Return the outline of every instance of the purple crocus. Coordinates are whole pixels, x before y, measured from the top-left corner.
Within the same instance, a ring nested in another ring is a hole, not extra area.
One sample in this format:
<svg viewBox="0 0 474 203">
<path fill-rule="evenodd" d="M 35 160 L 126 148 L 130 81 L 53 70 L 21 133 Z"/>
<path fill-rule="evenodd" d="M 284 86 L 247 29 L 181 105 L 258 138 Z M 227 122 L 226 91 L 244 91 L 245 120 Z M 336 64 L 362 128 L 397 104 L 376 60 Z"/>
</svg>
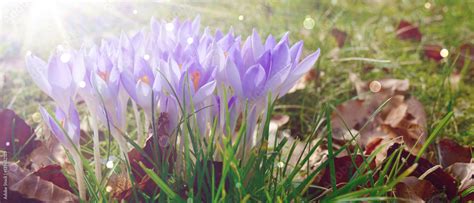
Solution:
<svg viewBox="0 0 474 203">
<path fill-rule="evenodd" d="M 132 70 L 124 69 L 120 74 L 121 81 L 125 89 L 130 96 L 137 104 L 143 108 L 147 119 L 151 119 L 152 113 L 152 109 L 153 105 L 156 105 L 157 101 L 159 95 L 160 87 L 159 83 L 155 84 L 155 76 L 150 67 L 147 61 L 142 58 L 136 57 L 135 60 L 134 65 Z M 152 91 L 156 90 L 156 92 Z"/>
<path fill-rule="evenodd" d="M 277 43 L 271 34 L 263 44 L 258 33 L 254 30 L 252 35 L 246 40 L 241 49 L 235 46 L 229 49 L 225 67 L 223 71 L 221 79 L 224 84 L 228 84 L 239 99 L 245 103 L 248 109 L 247 119 L 248 131 L 248 138 L 252 137 L 258 118 L 267 107 L 267 97 L 271 92 L 271 102 L 287 93 L 290 88 L 294 86 L 298 79 L 306 73 L 312 67 L 319 56 L 319 50 L 310 55 L 300 62 L 299 60 L 302 50 L 302 42 L 295 43 L 291 48 L 288 39 L 288 34 L 284 35 L 281 40 Z M 245 109 L 241 108 L 242 112 Z"/>
<path fill-rule="evenodd" d="M 26 55 L 26 66 L 27 70 L 38 87 L 55 101 L 61 110 L 66 111 L 70 108 L 76 93 L 76 86 L 74 80 L 78 79 L 72 75 L 75 73 L 74 64 L 71 59 L 74 53 L 60 50 L 57 50 L 49 59 L 48 64 L 41 59 L 31 54 Z"/>
<path fill-rule="evenodd" d="M 73 145 L 79 145 L 80 133 L 80 122 L 78 113 L 76 109 L 71 105 L 65 113 L 61 108 L 57 107 L 53 117 L 44 107 L 40 107 L 40 111 L 44 121 L 48 127 L 53 133 L 62 145 L 64 145 L 67 150 L 73 150 Z"/>
</svg>

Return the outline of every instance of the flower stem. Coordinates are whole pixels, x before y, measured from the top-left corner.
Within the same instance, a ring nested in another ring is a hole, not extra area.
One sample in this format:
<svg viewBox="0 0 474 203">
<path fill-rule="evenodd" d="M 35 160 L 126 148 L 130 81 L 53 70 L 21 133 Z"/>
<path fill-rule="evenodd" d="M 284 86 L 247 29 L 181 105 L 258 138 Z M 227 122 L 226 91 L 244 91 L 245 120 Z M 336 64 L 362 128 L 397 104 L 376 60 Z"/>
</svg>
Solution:
<svg viewBox="0 0 474 203">
<path fill-rule="evenodd" d="M 81 157 L 78 152 L 73 149 L 71 150 L 69 150 L 74 160 L 74 167 L 76 175 L 77 182 L 80 199 L 85 201 L 87 197 L 86 196 L 86 191 L 84 179 L 84 175 L 82 161 Z"/>
<path fill-rule="evenodd" d="M 135 118 L 136 122 L 137 132 L 137 141 L 136 141 L 139 146 L 143 146 L 144 140 L 143 130 L 141 124 L 141 120 L 140 111 L 139 113 L 138 108 L 135 101 L 132 100 L 132 104 Z"/>
<path fill-rule="evenodd" d="M 100 147 L 99 137 L 97 120 L 96 119 L 94 116 L 91 116 L 91 122 L 93 130 L 93 148 L 95 167 L 95 174 L 98 181 L 100 181 L 102 178 L 101 166 Z"/>
</svg>

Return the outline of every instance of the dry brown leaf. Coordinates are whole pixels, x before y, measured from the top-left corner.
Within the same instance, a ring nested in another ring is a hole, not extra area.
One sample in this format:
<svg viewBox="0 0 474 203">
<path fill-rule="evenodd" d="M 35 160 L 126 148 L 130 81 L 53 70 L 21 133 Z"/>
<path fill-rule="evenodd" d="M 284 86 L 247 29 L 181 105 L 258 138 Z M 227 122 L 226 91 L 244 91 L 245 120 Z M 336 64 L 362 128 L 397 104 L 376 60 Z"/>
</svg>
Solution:
<svg viewBox="0 0 474 203">
<path fill-rule="evenodd" d="M 74 194 L 56 185 L 49 181 L 44 180 L 34 174 L 23 169 L 14 163 L 9 163 L 8 168 L 8 181 L 9 185 L 8 188 L 10 191 L 17 192 L 24 198 L 32 199 L 37 200 L 44 202 L 58 203 L 69 202 L 79 202 L 78 197 Z"/>
<path fill-rule="evenodd" d="M 448 139 L 443 139 L 438 142 L 439 160 L 440 164 L 445 168 L 455 163 L 461 162 L 462 163 L 469 163 L 471 160 L 472 156 L 471 154 L 472 152 L 470 147 L 464 147 L 453 141 Z"/>
<path fill-rule="evenodd" d="M 117 197 L 118 198 L 122 194 L 128 190 L 132 187 L 132 185 L 129 178 L 124 174 L 114 174 L 108 178 L 108 182 L 106 188 L 113 197 Z"/>
<path fill-rule="evenodd" d="M 340 29 L 334 28 L 331 30 L 331 34 L 335 39 L 337 43 L 339 48 L 342 48 L 344 45 L 347 39 L 348 34 Z"/>
<path fill-rule="evenodd" d="M 446 169 L 446 171 L 452 175 L 459 183 L 459 191 L 463 191 L 473 186 L 474 186 L 474 163 L 455 163 Z"/>
<path fill-rule="evenodd" d="M 379 138 L 390 137 L 395 138 L 402 137 L 409 147 L 413 148 L 416 143 L 421 143 L 412 151 L 416 152 L 426 138 L 426 114 L 422 104 L 413 97 L 406 96 L 409 88 L 409 80 L 385 79 L 370 82 L 363 82 L 356 74 L 351 74 L 349 79 L 353 82 L 358 94 L 358 100 L 351 100 L 337 106 L 331 117 L 331 121 L 334 139 L 345 141 L 352 139 L 351 135 L 359 134 L 356 139 L 358 144 L 363 148 L 375 138 Z M 376 116 L 377 109 L 389 99 L 391 99 L 382 110 Z M 377 88 L 374 87 L 373 83 L 376 83 Z M 373 147 L 369 151 L 373 150 L 374 145 L 369 147 Z M 369 120 L 372 116 L 374 120 Z"/>
<path fill-rule="evenodd" d="M 439 45 L 425 45 L 424 48 L 424 54 L 426 58 L 433 60 L 437 62 L 440 62 L 443 58 L 440 53 L 442 49 L 443 48 Z"/>
<path fill-rule="evenodd" d="M 413 150 L 410 150 L 415 153 L 420 149 L 425 140 L 427 135 L 426 128 L 426 114 L 422 105 L 419 101 L 412 97 L 392 109 L 391 108 L 382 125 L 382 129 L 388 134 L 392 137 L 397 137 L 401 136 L 409 148 Z"/>
<path fill-rule="evenodd" d="M 422 35 L 418 27 L 407 21 L 403 20 L 402 19 L 399 23 L 399 24 L 396 31 L 397 37 L 402 40 L 406 40 L 421 41 Z"/>
<path fill-rule="evenodd" d="M 8 109 L 0 109 L 0 151 L 4 151 L 8 152 L 8 159 L 18 158 L 21 158 L 30 153 L 35 147 L 39 143 L 35 139 L 34 131 L 28 124 L 13 111 Z"/>
<path fill-rule="evenodd" d="M 397 201 L 404 202 L 424 202 L 429 200 L 436 193 L 436 189 L 429 181 L 425 180 L 421 180 L 413 176 L 409 176 L 404 179 L 399 183 L 395 187 L 394 193 L 397 198 L 402 198 Z"/>
<path fill-rule="evenodd" d="M 65 170 L 71 173 L 75 173 L 73 167 L 69 160 L 65 151 L 61 144 L 52 136 L 48 136 L 47 138 L 40 143 L 39 146 L 32 151 L 25 160 L 25 165 L 28 165 L 30 169 L 35 171 L 39 169 L 48 165 L 54 164 L 58 164 Z"/>
</svg>

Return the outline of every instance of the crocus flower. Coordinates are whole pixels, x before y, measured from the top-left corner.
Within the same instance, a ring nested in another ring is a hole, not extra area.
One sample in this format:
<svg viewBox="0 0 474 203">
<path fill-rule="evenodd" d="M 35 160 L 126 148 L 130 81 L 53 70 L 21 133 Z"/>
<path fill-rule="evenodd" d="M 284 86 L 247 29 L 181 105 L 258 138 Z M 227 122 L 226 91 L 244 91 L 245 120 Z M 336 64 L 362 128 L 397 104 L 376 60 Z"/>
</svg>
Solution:
<svg viewBox="0 0 474 203">
<path fill-rule="evenodd" d="M 148 123 L 156 113 L 165 113 L 170 122 L 167 129 L 174 129 L 179 126 L 179 117 L 186 116 L 183 112 L 195 115 L 198 130 L 205 137 L 216 118 L 223 134 L 234 133 L 239 117 L 246 114 L 248 144 L 252 144 L 258 121 L 264 122 L 264 114 L 268 104 L 285 95 L 305 73 L 309 71 L 319 57 L 319 49 L 301 60 L 303 45 L 301 41 L 291 46 L 287 33 L 278 42 L 271 34 L 263 42 L 256 30 L 243 43 L 240 36 L 235 36 L 232 29 L 227 34 L 217 30 L 213 35 L 206 27 L 201 33 L 199 16 L 192 21 L 180 21 L 176 19 L 170 22 L 152 20 L 150 33 L 142 30 L 129 37 L 125 32 L 118 38 L 103 41 L 100 47 L 94 47 L 89 50 L 71 51 L 69 57 L 62 57 L 62 51 L 54 54 L 47 63 L 34 56 L 27 56 L 27 67 L 35 82 L 39 87 L 56 101 L 59 109 L 67 115 L 76 100 L 76 92 L 86 103 L 92 114 L 105 124 L 112 124 L 112 135 L 116 138 L 124 152 L 128 148 L 120 132 L 126 130 L 126 109 L 129 97 L 143 110 Z M 226 109 L 230 112 L 230 121 L 225 121 Z M 230 122 L 230 132 L 225 129 L 226 122 Z M 140 117 L 136 106 L 134 113 Z"/>
<path fill-rule="evenodd" d="M 74 101 L 74 99 L 76 92 L 76 86 L 74 80 L 78 79 L 73 76 L 73 73 L 77 70 L 73 68 L 74 64 L 71 59 L 74 53 L 57 50 L 49 59 L 48 63 L 46 63 L 41 59 L 31 54 L 26 55 L 26 66 L 27 70 L 38 87 L 55 101 L 60 109 L 66 112 Z"/>
<path fill-rule="evenodd" d="M 155 76 L 150 67 L 147 61 L 142 58 L 136 57 L 135 60 L 134 65 L 132 70 L 123 70 L 120 74 L 121 81 L 125 89 L 132 99 L 140 106 L 144 109 L 147 119 L 151 119 L 152 115 L 152 109 L 153 105 L 156 105 L 159 94 L 160 89 L 158 84 L 155 86 Z M 156 92 L 152 93 L 155 89 Z"/>
<path fill-rule="evenodd" d="M 61 108 L 57 107 L 53 117 L 52 115 L 48 113 L 46 109 L 40 106 L 40 111 L 44 121 L 48 127 L 59 141 L 63 145 L 69 150 L 73 149 L 73 145 L 79 145 L 80 133 L 80 122 L 78 113 L 76 109 L 71 105 L 65 113 Z"/>
<path fill-rule="evenodd" d="M 302 50 L 302 41 L 290 47 L 287 34 L 286 33 L 277 44 L 270 34 L 264 45 L 255 29 L 252 35 L 246 41 L 241 50 L 237 47 L 231 48 L 229 52 L 224 70 L 225 77 L 223 77 L 224 83 L 228 84 L 241 101 L 247 102 L 248 106 L 247 122 L 248 126 L 248 134 L 252 134 L 259 116 L 267 107 L 268 102 L 267 99 L 268 94 L 271 93 L 271 102 L 287 93 L 290 88 L 294 86 L 298 79 L 306 73 L 313 65 L 319 56 L 319 50 L 299 62 L 299 58 Z"/>
</svg>

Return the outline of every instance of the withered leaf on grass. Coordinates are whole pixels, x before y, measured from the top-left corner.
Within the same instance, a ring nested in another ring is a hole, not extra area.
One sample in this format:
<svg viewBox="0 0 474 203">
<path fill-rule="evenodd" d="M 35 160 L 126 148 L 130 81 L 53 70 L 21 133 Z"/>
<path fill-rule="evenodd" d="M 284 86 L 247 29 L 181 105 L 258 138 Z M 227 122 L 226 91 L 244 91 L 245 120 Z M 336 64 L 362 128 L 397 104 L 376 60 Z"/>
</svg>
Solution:
<svg viewBox="0 0 474 203">
<path fill-rule="evenodd" d="M 157 133 L 156 137 L 150 136 L 147 140 L 145 146 L 142 150 L 143 150 L 144 154 L 136 149 L 132 149 L 128 154 L 130 163 L 132 168 L 132 172 L 134 177 L 139 182 L 146 174 L 141 167 L 139 163 L 143 163 L 145 167 L 150 168 L 150 169 L 155 168 L 155 164 L 160 167 L 158 160 L 168 164 L 170 170 L 172 170 L 172 167 L 176 159 L 176 155 L 173 145 L 161 142 L 166 139 L 163 138 L 169 139 L 168 128 L 167 130 L 169 120 L 166 113 L 161 113 L 158 119 L 157 128 Z M 154 143 L 156 139 L 159 143 Z M 158 154 L 158 157 L 154 156 Z M 154 147 L 157 146 L 157 149 Z"/>
<path fill-rule="evenodd" d="M 453 164 L 458 162 L 465 163 L 469 163 L 471 160 L 471 148 L 462 146 L 455 142 L 451 140 L 447 139 L 443 139 L 439 141 L 438 145 L 440 164 L 445 168 Z"/>
<path fill-rule="evenodd" d="M 354 157 L 348 156 L 339 157 L 334 158 L 335 168 L 336 183 L 338 187 L 345 185 L 345 183 L 349 182 L 353 176 L 356 172 L 356 168 L 358 168 L 364 164 L 364 157 L 361 155 L 357 155 Z M 331 187 L 331 172 L 327 169 L 324 170 L 322 178 L 316 183 L 316 185 L 328 188 Z M 375 168 L 375 162 L 369 163 L 369 168 Z"/>
<path fill-rule="evenodd" d="M 424 55 L 429 59 L 433 60 L 437 62 L 440 62 L 443 58 L 440 53 L 442 49 L 442 47 L 438 45 L 425 45 L 424 48 Z"/>
<path fill-rule="evenodd" d="M 49 181 L 43 179 L 33 173 L 31 173 L 21 168 L 15 163 L 9 163 L 8 174 L 8 189 L 13 192 L 19 193 L 21 195 L 16 197 L 20 198 L 24 198 L 36 200 L 44 202 L 55 202 L 59 203 L 64 202 L 78 202 L 78 197 L 74 194 L 67 190 L 60 187 Z M 15 202 L 22 202 L 24 199 L 20 199 Z"/>
<path fill-rule="evenodd" d="M 460 193 L 462 193 L 472 187 L 474 187 L 474 163 L 456 163 L 447 168 L 446 171 L 451 174 L 458 180 L 459 184 L 459 189 Z M 464 202 L 474 201 L 474 192 L 472 192 L 468 194 L 461 198 L 461 201 Z"/>
<path fill-rule="evenodd" d="M 474 67 L 474 44 L 468 43 L 464 43 L 466 44 L 462 44 L 459 48 L 459 56 L 457 59 L 456 64 L 458 68 L 463 68 L 466 63 L 470 63 L 469 67 Z M 457 54 L 452 54 L 453 60 L 456 59 L 457 55 Z"/>
<path fill-rule="evenodd" d="M 348 35 L 347 34 L 347 33 L 339 29 L 335 28 L 334 27 L 331 31 L 332 36 L 334 37 L 337 43 L 339 48 L 342 48 L 344 45 L 346 41 Z"/>
<path fill-rule="evenodd" d="M 120 195 L 125 195 L 124 192 L 129 191 L 131 187 L 131 183 L 129 178 L 128 178 L 126 174 L 112 174 L 107 180 L 107 186 L 105 187 L 110 187 L 110 193 L 112 197 L 115 197 L 121 199 L 125 199 Z"/>
<path fill-rule="evenodd" d="M 38 176 L 42 179 L 53 183 L 57 186 L 66 190 L 73 192 L 72 188 L 71 188 L 67 179 L 63 173 L 62 170 L 61 166 L 57 165 L 49 165 L 47 166 L 42 168 L 33 173 Z"/>
<path fill-rule="evenodd" d="M 32 128 L 22 119 L 18 116 L 12 110 L 6 109 L 0 109 L 0 150 L 8 152 L 8 159 L 13 159 L 14 155 L 18 155 L 18 159 L 29 153 L 34 149 L 38 141 L 34 140 L 34 132 Z"/>
<path fill-rule="evenodd" d="M 158 169 L 155 167 L 163 167 L 162 164 L 167 164 L 169 171 L 173 170 L 174 164 L 176 160 L 176 155 L 175 148 L 168 142 L 171 142 L 170 137 L 168 113 L 161 113 L 157 121 L 156 128 L 157 126 L 157 131 L 156 135 L 151 135 L 147 140 L 145 146 L 141 151 L 136 149 L 135 148 L 128 152 L 129 161 L 131 168 L 134 180 L 137 184 L 137 188 L 148 194 L 156 192 L 159 188 L 147 175 L 140 165 L 141 162 L 146 167 L 150 169 Z M 122 192 L 117 198 L 122 199 L 127 199 L 131 197 L 133 188 L 131 188 Z M 156 145 L 159 148 L 155 148 Z"/>
<path fill-rule="evenodd" d="M 424 178 L 433 184 L 438 190 L 443 192 L 447 195 L 448 199 L 454 199 L 458 194 L 458 189 L 456 185 L 456 180 L 452 176 L 447 173 L 443 171 L 441 167 L 438 167 L 431 163 L 427 159 L 421 158 L 417 161 L 418 165 L 411 175 L 419 178 L 424 176 Z M 406 150 L 402 149 L 400 154 L 401 172 L 405 171 L 410 167 L 415 164 L 416 157 Z M 399 144 L 395 142 L 387 151 L 387 157 L 390 157 L 397 150 L 403 147 Z"/>
<path fill-rule="evenodd" d="M 427 180 L 421 180 L 413 176 L 409 176 L 404 179 L 395 186 L 394 192 L 396 197 L 401 198 L 397 201 L 406 202 L 424 202 L 429 200 L 433 197 L 436 192 L 436 188 Z"/>
<path fill-rule="evenodd" d="M 455 163 L 446 169 L 446 171 L 454 176 L 459 182 L 460 183 L 459 188 L 460 191 L 463 191 L 473 186 L 474 186 L 474 163 Z"/>
<path fill-rule="evenodd" d="M 426 114 L 424 110 L 423 106 L 419 101 L 412 97 L 411 97 L 396 107 L 392 108 L 388 113 L 383 122 L 382 127 L 383 131 L 387 133 L 391 137 L 402 137 L 404 141 L 411 150 L 411 151 L 416 153 L 420 149 L 423 144 L 425 140 L 427 135 L 426 128 Z"/>
<path fill-rule="evenodd" d="M 385 79 L 374 81 L 381 87 L 376 91 L 370 90 L 370 83 L 362 81 L 352 73 L 350 77 L 356 88 L 359 100 L 351 100 L 337 106 L 330 118 L 333 131 L 333 136 L 335 140 L 341 140 L 346 141 L 352 138 L 350 132 L 354 135 L 358 133 L 358 137 L 356 137 L 357 142 L 363 149 L 372 140 L 376 138 L 392 137 L 393 138 L 402 137 L 410 148 L 417 147 L 412 151 L 416 151 L 423 143 L 426 136 L 426 114 L 422 104 L 413 97 L 408 96 L 407 92 L 409 88 L 409 80 Z M 389 98 L 390 100 L 377 114 L 377 109 L 381 107 Z M 370 152 L 376 146 L 370 146 Z M 414 146 L 418 141 L 419 145 Z"/>
<path fill-rule="evenodd" d="M 30 169 L 34 171 L 38 170 L 41 168 L 49 165 L 58 164 L 65 170 L 69 172 L 73 172 L 74 171 L 73 167 L 68 158 L 65 150 L 55 137 L 50 136 L 45 140 L 41 141 L 39 145 L 28 155 L 20 165 Z"/>
<path fill-rule="evenodd" d="M 422 35 L 418 27 L 407 21 L 403 20 L 401 20 L 397 28 L 397 29 L 396 33 L 398 38 L 402 40 L 406 40 L 421 41 Z"/>
</svg>

